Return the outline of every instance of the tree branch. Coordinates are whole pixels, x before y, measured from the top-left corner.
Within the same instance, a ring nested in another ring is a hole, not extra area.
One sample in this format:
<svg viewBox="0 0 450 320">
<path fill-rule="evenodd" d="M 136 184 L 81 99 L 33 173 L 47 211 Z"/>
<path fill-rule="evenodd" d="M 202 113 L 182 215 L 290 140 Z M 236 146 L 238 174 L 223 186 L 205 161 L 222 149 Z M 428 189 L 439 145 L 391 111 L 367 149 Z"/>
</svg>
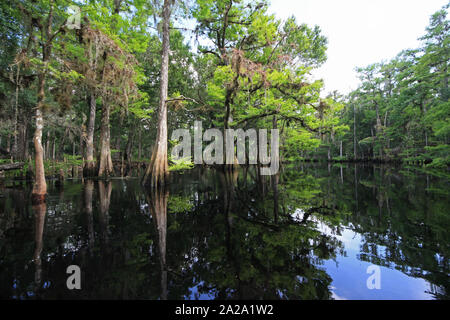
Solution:
<svg viewBox="0 0 450 320">
<path fill-rule="evenodd" d="M 183 96 L 182 94 L 180 97 L 169 99 L 166 100 L 166 104 L 167 102 L 182 101 L 189 101 L 193 102 L 197 104 L 201 104 L 195 100 L 195 99 Z"/>
</svg>

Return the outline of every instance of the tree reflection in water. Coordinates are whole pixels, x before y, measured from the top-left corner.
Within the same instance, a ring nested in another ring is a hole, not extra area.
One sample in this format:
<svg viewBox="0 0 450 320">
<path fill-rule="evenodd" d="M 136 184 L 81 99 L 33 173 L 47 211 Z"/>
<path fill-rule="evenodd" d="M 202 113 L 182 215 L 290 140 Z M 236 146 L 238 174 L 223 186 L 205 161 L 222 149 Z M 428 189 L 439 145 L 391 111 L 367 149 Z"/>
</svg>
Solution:
<svg viewBox="0 0 450 320">
<path fill-rule="evenodd" d="M 166 252 L 167 230 L 167 207 L 169 192 L 166 188 L 152 188 L 149 192 L 147 200 L 149 204 L 151 214 L 154 224 L 156 230 L 158 247 L 159 259 L 161 271 L 161 291 L 160 300 L 167 300 L 168 293 L 167 282 L 167 271 Z"/>
<path fill-rule="evenodd" d="M 352 273 L 352 268 L 331 276 L 326 266 L 328 262 L 346 256 L 346 246 L 342 233 L 350 231 L 359 236 L 357 260 L 395 269 L 408 276 L 409 281 L 419 278 L 427 280 L 429 298 L 448 298 L 448 256 L 449 250 L 448 179 L 414 172 L 406 168 L 355 166 L 302 165 L 286 168 L 274 177 L 261 177 L 255 167 L 245 167 L 233 172 L 201 168 L 174 175 L 168 190 L 152 190 L 142 189 L 137 179 L 101 181 L 66 181 L 63 189 L 50 186 L 46 208 L 30 207 L 28 187 L 1 189 L 0 202 L 0 296 L 5 298 L 92 299 L 329 299 L 334 297 L 332 290 L 333 281 Z M 82 272 L 82 290 L 67 291 L 65 270 L 69 264 L 79 265 Z M 343 278 L 352 289 L 352 278 Z M 398 298 L 408 297 L 406 292 Z"/>
<path fill-rule="evenodd" d="M 33 214 L 34 212 L 35 226 L 35 248 L 33 257 L 33 261 L 35 265 L 35 277 L 34 281 L 36 290 L 40 288 L 42 284 L 42 263 L 41 256 L 43 245 L 43 238 L 46 210 L 47 208 L 45 203 L 39 203 L 41 204 L 36 204 L 32 206 Z"/>
</svg>

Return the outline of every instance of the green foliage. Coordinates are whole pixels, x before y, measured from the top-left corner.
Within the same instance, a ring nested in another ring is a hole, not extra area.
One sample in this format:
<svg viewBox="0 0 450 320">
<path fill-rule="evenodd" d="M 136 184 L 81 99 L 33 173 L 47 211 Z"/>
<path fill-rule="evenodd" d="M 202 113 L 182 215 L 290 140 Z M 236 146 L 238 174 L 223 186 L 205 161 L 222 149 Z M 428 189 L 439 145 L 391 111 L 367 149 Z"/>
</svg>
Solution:
<svg viewBox="0 0 450 320">
<path fill-rule="evenodd" d="M 169 158 L 169 171 L 179 171 L 192 169 L 194 166 L 194 165 L 191 158 L 188 157 L 179 159 L 177 160 L 170 157 Z"/>
<path fill-rule="evenodd" d="M 188 197 L 179 196 L 175 195 L 171 195 L 169 198 L 168 203 L 168 210 L 172 213 L 180 213 L 187 212 L 193 209 L 194 205 L 193 204 Z"/>
</svg>

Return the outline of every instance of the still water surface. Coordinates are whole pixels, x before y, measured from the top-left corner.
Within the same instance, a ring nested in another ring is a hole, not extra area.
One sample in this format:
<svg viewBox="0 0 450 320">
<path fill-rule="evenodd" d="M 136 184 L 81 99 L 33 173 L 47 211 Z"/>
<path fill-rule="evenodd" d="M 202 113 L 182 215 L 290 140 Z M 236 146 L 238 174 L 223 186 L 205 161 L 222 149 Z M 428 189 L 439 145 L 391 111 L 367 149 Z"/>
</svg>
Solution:
<svg viewBox="0 0 450 320">
<path fill-rule="evenodd" d="M 342 167 L 315 164 L 286 166 L 278 176 L 264 177 L 258 175 L 255 168 L 242 168 L 234 173 L 226 173 L 213 169 L 199 168 L 180 174 L 172 174 L 172 183 L 167 191 L 152 191 L 141 188 L 138 178 L 112 179 L 108 181 L 68 180 L 59 188 L 50 180 L 47 203 L 37 207 L 30 204 L 31 186 L 17 182 L 7 182 L 0 189 L 0 298 L 7 299 L 448 299 L 450 295 L 449 267 L 450 239 L 449 180 L 445 173 L 439 177 L 404 168 L 381 166 L 346 165 Z M 81 290 L 68 290 L 66 269 L 70 264 L 81 267 Z M 380 271 L 380 289 L 367 288 L 368 266 L 377 265 Z"/>
</svg>

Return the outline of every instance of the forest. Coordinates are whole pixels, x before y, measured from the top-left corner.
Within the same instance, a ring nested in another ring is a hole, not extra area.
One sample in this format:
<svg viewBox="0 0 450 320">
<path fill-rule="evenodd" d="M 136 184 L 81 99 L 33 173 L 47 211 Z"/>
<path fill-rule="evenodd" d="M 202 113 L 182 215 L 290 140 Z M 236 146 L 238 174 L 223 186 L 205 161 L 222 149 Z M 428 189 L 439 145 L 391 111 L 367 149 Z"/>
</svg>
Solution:
<svg viewBox="0 0 450 320">
<path fill-rule="evenodd" d="M 291 17 L 283 22 L 268 12 L 269 3 L 265 1 L 128 1 L 121 0 L 89 1 L 16 1 L 1 3 L 0 14 L 1 51 L 0 148 L 3 163 L 23 162 L 22 174 L 35 178 L 35 195 L 46 194 L 45 177 L 76 165 L 85 176 L 128 176 L 133 166 L 147 167 L 143 180 L 153 183 L 172 170 L 191 168 L 191 160 L 171 161 L 170 152 L 173 143 L 167 133 L 177 128 L 192 129 L 194 120 L 202 121 L 205 127 L 224 129 L 233 128 L 264 128 L 281 130 L 281 161 L 397 161 L 435 167 L 448 167 L 450 116 L 448 79 L 449 39 L 448 5 L 433 15 L 418 48 L 405 50 L 392 59 L 357 69 L 361 82 L 356 90 L 344 96 L 338 92 L 324 93 L 322 80 L 310 81 L 310 71 L 321 66 L 327 59 L 327 39 L 318 26 L 309 26 Z"/>
</svg>

